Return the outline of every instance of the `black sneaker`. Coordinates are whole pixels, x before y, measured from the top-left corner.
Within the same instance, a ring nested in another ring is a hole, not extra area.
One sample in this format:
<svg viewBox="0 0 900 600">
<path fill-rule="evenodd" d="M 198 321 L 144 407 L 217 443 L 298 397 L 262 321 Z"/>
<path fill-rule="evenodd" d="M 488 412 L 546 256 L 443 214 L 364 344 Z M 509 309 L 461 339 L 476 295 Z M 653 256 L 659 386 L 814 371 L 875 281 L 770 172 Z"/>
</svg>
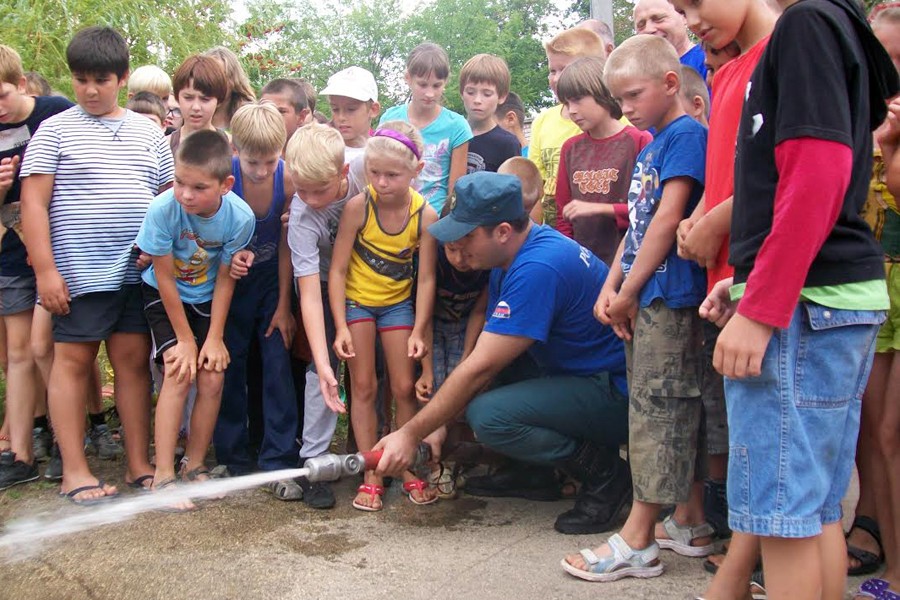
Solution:
<svg viewBox="0 0 900 600">
<path fill-rule="evenodd" d="M 58 445 L 54 443 L 51 449 L 50 458 L 44 473 L 44 478 L 51 481 L 58 481 L 62 480 L 63 474 L 63 468 L 61 456 Z"/>
<path fill-rule="evenodd" d="M 561 499 L 561 487 L 555 471 L 552 467 L 520 464 L 517 463 L 497 470 L 493 474 L 468 478 L 465 484 L 465 492 L 470 495 L 490 497 L 515 497 L 538 501 L 555 501 Z"/>
<path fill-rule="evenodd" d="M 330 485 L 325 482 L 318 482 L 312 483 L 305 477 L 300 477 L 295 480 L 303 490 L 303 494 L 302 501 L 311 508 L 318 509 L 329 509 L 334 507 L 336 503 L 335 497 Z"/>
<path fill-rule="evenodd" d="M 42 427 L 35 427 L 33 430 L 33 452 L 35 461 L 44 462 L 50 458 L 50 450 L 53 443 L 53 437 L 50 431 Z"/>
<path fill-rule="evenodd" d="M 124 450 L 121 444 L 114 439 L 107 425 L 92 425 L 88 433 L 89 442 L 88 446 L 94 450 L 100 459 L 107 460 L 113 460 L 118 458 L 124 454 Z"/>
<path fill-rule="evenodd" d="M 0 456 L 0 491 L 5 490 L 13 486 L 37 480 L 39 476 L 36 464 L 28 464 L 22 461 L 15 459 L 15 454 L 10 451 L 5 451 Z"/>
</svg>

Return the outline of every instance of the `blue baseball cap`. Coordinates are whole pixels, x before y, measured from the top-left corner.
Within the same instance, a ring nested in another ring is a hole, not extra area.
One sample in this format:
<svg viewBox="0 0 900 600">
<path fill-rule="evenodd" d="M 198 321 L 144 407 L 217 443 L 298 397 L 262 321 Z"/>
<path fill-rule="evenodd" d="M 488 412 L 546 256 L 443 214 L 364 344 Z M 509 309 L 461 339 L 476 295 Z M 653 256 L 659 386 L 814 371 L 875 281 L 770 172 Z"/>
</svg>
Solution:
<svg viewBox="0 0 900 600">
<path fill-rule="evenodd" d="M 451 242 L 461 239 L 480 226 L 488 226 L 519 220 L 525 216 L 522 195 L 521 181 L 515 176 L 482 171 L 460 177 L 456 182 L 453 193 L 448 200 L 451 204 L 450 213 L 429 227 L 428 232 L 440 242 Z"/>
</svg>

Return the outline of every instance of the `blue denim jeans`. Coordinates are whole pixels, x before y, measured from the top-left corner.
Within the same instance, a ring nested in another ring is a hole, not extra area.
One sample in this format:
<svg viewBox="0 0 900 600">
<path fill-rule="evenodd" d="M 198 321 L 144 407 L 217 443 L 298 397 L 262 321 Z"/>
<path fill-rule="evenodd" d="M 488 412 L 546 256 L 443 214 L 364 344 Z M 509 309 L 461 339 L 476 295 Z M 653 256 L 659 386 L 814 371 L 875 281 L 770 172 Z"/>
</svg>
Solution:
<svg viewBox="0 0 900 600">
<path fill-rule="evenodd" d="M 217 463 L 227 465 L 231 473 L 245 473 L 254 469 L 248 452 L 249 438 L 248 426 L 247 361 L 248 351 L 253 336 L 257 337 L 261 353 L 262 365 L 263 438 L 258 457 L 258 466 L 262 471 L 296 467 L 298 463 L 298 447 L 296 440 L 299 420 L 292 375 L 289 351 L 285 347 L 281 334 L 277 330 L 268 337 L 264 337 L 278 303 L 278 280 L 277 265 L 255 266 L 236 286 L 225 329 L 225 342 L 232 361 L 226 371 L 221 406 L 213 437 Z"/>
<path fill-rule="evenodd" d="M 530 361 L 519 361 L 503 374 L 507 380 L 518 378 L 518 382 L 499 386 L 474 398 L 467 408 L 466 417 L 478 440 L 496 451 L 515 459 L 532 463 L 553 465 L 571 457 L 585 439 L 600 445 L 616 449 L 628 441 L 628 398 L 612 384 L 607 373 L 602 372 L 589 376 L 552 376 L 542 377 Z"/>
<path fill-rule="evenodd" d="M 765 355 L 760 376 L 737 380 L 726 378 L 725 386 L 730 442 L 728 482 L 729 525 L 733 530 L 771 537 L 802 538 L 820 535 L 823 524 L 834 523 L 841 518 L 840 502 L 848 487 L 853 465 L 860 420 L 861 398 L 871 366 L 878 326 L 884 319 L 884 312 L 834 309 L 811 303 L 799 303 L 788 328 L 775 330 Z"/>
<path fill-rule="evenodd" d="M 442 321 L 436 318 L 433 323 L 433 360 L 434 392 L 437 392 L 447 377 L 459 363 L 462 357 L 467 323 L 467 318 L 457 322 Z"/>
</svg>

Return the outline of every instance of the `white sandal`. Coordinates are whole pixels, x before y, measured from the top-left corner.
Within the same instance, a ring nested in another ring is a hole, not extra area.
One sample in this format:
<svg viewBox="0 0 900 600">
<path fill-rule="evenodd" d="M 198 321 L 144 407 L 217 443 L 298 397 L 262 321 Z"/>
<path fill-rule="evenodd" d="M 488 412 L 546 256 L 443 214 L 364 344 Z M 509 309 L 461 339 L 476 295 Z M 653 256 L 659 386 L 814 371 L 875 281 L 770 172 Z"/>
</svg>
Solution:
<svg viewBox="0 0 900 600">
<path fill-rule="evenodd" d="M 670 515 L 663 522 L 663 527 L 670 539 L 659 538 L 655 540 L 661 548 L 671 550 L 682 556 L 698 558 L 708 556 L 714 552 L 714 544 L 710 543 L 702 546 L 695 546 L 691 544 L 695 539 L 714 536 L 714 529 L 706 522 L 696 526 L 682 526 L 675 521 L 674 516 Z"/>
<path fill-rule="evenodd" d="M 612 551 L 612 556 L 600 558 L 591 549 L 582 549 L 580 553 L 586 563 L 587 571 L 577 568 L 570 564 L 563 557 L 561 564 L 564 570 L 574 576 L 592 582 L 612 582 L 626 577 L 647 578 L 656 577 L 663 573 L 664 566 L 659 560 L 659 547 L 656 543 L 652 543 L 646 548 L 638 550 L 632 549 L 618 533 L 608 539 L 606 543 Z"/>
</svg>

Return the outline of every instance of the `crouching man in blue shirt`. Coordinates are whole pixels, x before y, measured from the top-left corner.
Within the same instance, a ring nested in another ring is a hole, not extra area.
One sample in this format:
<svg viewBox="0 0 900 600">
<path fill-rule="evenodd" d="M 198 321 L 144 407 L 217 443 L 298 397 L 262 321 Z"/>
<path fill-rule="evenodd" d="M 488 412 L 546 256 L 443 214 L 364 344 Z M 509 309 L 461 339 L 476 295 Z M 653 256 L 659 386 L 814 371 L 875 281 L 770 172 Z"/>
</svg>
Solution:
<svg viewBox="0 0 900 600">
<path fill-rule="evenodd" d="M 631 500 L 631 480 L 627 465 L 619 456 L 619 446 L 628 440 L 626 370 L 623 345 L 610 328 L 594 320 L 593 308 L 609 269 L 589 251 L 550 228 L 534 225 L 523 209 L 520 180 L 512 176 L 481 172 L 460 178 L 455 187 L 455 202 L 450 214 L 428 228 L 430 233 L 441 242 L 456 242 L 471 269 L 492 269 L 486 324 L 472 353 L 455 368 L 431 401 L 410 422 L 375 446 L 385 451 L 378 470 L 382 473 L 400 473 L 409 466 L 418 443 L 426 437 L 436 455 L 447 424 L 463 409 L 479 441 L 519 463 L 490 477 L 467 481 L 467 489 L 484 495 L 538 497 L 548 488 L 544 474 L 558 468 L 583 483 L 575 508 L 559 516 L 555 525 L 559 532 L 575 534 L 597 533 L 611 529 L 621 508 Z M 519 381 L 482 392 L 503 371 L 504 381 L 511 377 Z M 520 356 L 529 354 L 532 367 L 522 374 Z"/>
</svg>

